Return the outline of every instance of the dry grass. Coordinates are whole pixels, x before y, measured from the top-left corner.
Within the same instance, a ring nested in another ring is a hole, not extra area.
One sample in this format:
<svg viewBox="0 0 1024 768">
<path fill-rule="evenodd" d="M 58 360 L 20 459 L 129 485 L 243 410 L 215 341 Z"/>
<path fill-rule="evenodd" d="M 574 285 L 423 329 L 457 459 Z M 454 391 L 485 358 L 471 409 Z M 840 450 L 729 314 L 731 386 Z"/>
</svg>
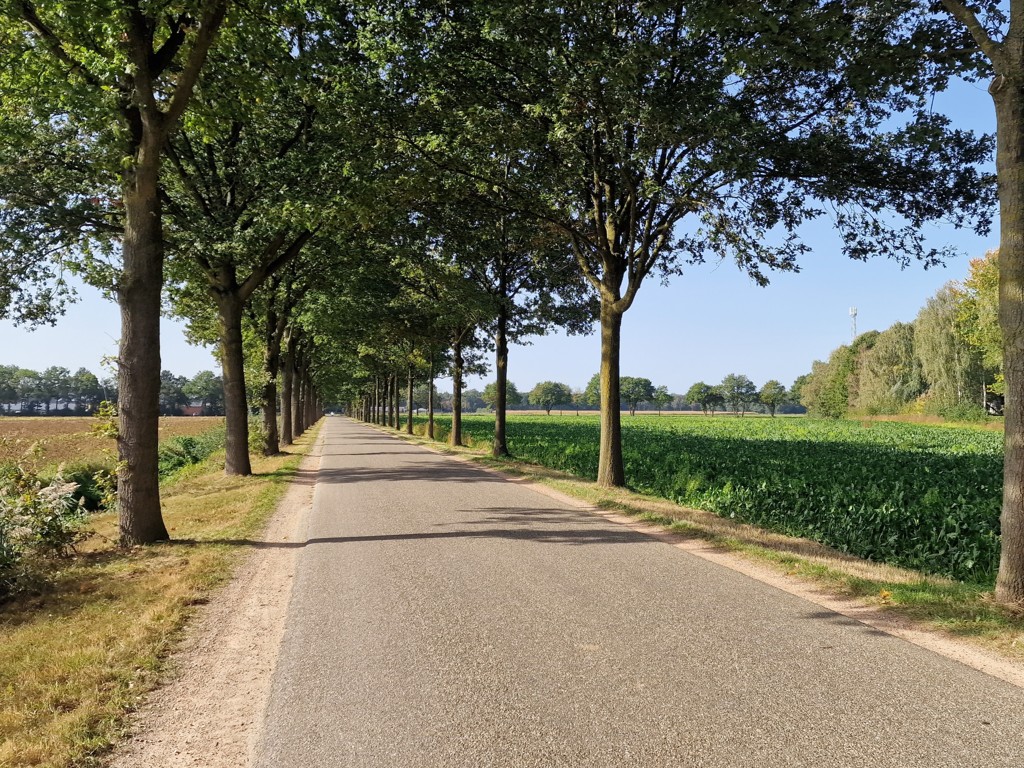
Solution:
<svg viewBox="0 0 1024 768">
<path fill-rule="evenodd" d="M 36 467 L 51 466 L 66 462 L 87 463 L 103 461 L 114 449 L 113 440 L 93 434 L 92 430 L 97 421 L 91 417 L 0 417 L 0 462 L 24 460 L 27 456 Z M 185 435 L 197 435 L 223 423 L 223 417 L 160 417 L 160 440 Z"/>
<path fill-rule="evenodd" d="M 621 513 L 661 526 L 681 536 L 698 538 L 762 564 L 836 596 L 858 598 L 870 605 L 894 612 L 923 629 L 946 633 L 1018 662 L 1024 660 L 1024 614 L 993 603 L 991 586 L 961 583 L 850 556 L 809 540 L 782 535 L 699 510 L 682 507 L 668 500 L 639 494 L 625 489 L 607 489 L 563 472 L 514 460 L 495 460 L 489 456 L 489 444 L 458 449 L 417 436 L 410 438 L 402 432 L 401 436 L 442 451 L 459 454 L 483 465 L 548 486 L 600 508 Z"/>
<path fill-rule="evenodd" d="M 849 418 L 862 422 L 865 426 L 871 421 L 889 421 L 934 426 L 1000 431 L 1004 430 L 1004 420 L 1000 417 L 989 417 L 982 421 L 950 421 L 935 415 L 913 414 L 899 414 L 897 415 L 857 416 Z"/>
<path fill-rule="evenodd" d="M 95 537 L 55 575 L 51 584 L 37 594 L 0 607 L 0 767 L 34 766 L 63 767 L 97 765 L 100 757 L 121 731 L 126 713 L 155 681 L 163 659 L 174 644 L 194 605 L 206 601 L 209 590 L 227 577 L 275 507 L 300 459 L 316 436 L 311 429 L 288 455 L 253 460 L 254 477 L 224 477 L 221 457 L 182 471 L 162 493 L 165 519 L 174 541 L 122 552 L 114 548 L 116 521 L 113 514 L 97 515 L 94 521 Z"/>
</svg>

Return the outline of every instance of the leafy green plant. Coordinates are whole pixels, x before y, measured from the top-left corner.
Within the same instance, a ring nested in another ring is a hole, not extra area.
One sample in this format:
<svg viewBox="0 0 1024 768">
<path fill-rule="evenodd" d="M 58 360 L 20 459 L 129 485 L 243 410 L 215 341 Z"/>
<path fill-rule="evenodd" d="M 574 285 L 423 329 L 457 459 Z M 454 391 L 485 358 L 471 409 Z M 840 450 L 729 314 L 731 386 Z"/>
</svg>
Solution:
<svg viewBox="0 0 1024 768">
<path fill-rule="evenodd" d="M 267 436 L 267 431 L 262 419 L 254 416 L 250 416 L 248 424 L 248 444 L 250 452 L 258 454 L 262 452 L 266 444 Z"/>
<path fill-rule="evenodd" d="M 59 557 L 65 556 L 87 535 L 84 529 L 86 512 L 83 504 L 75 500 L 74 494 L 78 484 L 66 481 L 60 470 L 51 480 L 42 479 L 18 464 L 5 464 L 0 469 L 0 597 L 18 589 L 32 570 L 30 560 L 34 558 Z"/>
<path fill-rule="evenodd" d="M 1002 435 L 985 431 L 884 422 L 795 419 L 735 420 L 690 416 L 679 418 L 638 417 L 623 427 L 624 461 L 631 488 L 788 534 L 814 539 L 850 554 L 968 581 L 992 582 L 998 564 L 1000 503 L 1002 482 Z M 599 425 L 596 417 L 515 417 L 509 421 L 508 440 L 511 453 L 523 459 L 592 479 L 597 476 Z M 468 417 L 462 428 L 468 441 L 487 443 L 491 421 Z M 439 419 L 439 435 L 448 427 Z"/>
<path fill-rule="evenodd" d="M 224 447 L 226 433 L 223 426 L 202 434 L 194 436 L 182 436 L 163 442 L 158 453 L 159 471 L 160 478 L 164 478 L 185 467 L 197 464 Z"/>
</svg>

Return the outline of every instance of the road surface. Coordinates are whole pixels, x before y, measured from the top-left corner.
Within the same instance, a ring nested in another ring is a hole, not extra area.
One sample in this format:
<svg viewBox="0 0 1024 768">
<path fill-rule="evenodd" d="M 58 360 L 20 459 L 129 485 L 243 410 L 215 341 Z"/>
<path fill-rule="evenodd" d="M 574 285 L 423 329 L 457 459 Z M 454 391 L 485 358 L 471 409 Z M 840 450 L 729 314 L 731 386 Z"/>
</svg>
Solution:
<svg viewBox="0 0 1024 768">
<path fill-rule="evenodd" d="M 654 539 L 467 464 L 412 445 L 341 417 L 326 419 L 321 467 L 306 530 L 257 757 L 259 768 L 366 766 L 808 766 L 1024 766 L 1024 690 L 1018 688 Z"/>
</svg>

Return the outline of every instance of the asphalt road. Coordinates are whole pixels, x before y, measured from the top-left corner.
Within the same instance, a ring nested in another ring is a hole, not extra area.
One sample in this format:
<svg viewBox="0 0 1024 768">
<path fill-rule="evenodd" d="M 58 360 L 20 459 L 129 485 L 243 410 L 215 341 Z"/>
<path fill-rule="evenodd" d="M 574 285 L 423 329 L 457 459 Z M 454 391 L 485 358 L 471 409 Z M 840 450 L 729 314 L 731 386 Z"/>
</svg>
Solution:
<svg viewBox="0 0 1024 768">
<path fill-rule="evenodd" d="M 863 766 L 1024 766 L 1024 691 L 786 593 L 474 467 L 408 444 L 340 417 L 327 418 L 324 453 L 258 753 L 260 768 L 363 766 Z"/>
</svg>

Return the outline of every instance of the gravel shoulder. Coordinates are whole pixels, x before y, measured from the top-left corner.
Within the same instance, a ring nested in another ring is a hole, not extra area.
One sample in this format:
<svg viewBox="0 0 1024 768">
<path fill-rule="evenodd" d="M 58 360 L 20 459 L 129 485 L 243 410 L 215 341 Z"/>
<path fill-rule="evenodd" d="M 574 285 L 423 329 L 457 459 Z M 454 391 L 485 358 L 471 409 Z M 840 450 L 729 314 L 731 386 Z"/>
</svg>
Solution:
<svg viewBox="0 0 1024 768">
<path fill-rule="evenodd" d="M 298 548 L 286 543 L 304 541 L 306 514 L 311 507 L 322 451 L 322 436 L 301 462 L 296 481 L 292 482 L 262 535 L 262 540 L 287 546 L 255 546 L 229 583 L 214 594 L 192 622 L 181 645 L 169 661 L 164 684 L 151 692 L 130 720 L 130 738 L 114 750 L 107 764 L 111 768 L 235 768 L 250 764 L 258 739 L 280 642 L 283 637 Z"/>
</svg>

